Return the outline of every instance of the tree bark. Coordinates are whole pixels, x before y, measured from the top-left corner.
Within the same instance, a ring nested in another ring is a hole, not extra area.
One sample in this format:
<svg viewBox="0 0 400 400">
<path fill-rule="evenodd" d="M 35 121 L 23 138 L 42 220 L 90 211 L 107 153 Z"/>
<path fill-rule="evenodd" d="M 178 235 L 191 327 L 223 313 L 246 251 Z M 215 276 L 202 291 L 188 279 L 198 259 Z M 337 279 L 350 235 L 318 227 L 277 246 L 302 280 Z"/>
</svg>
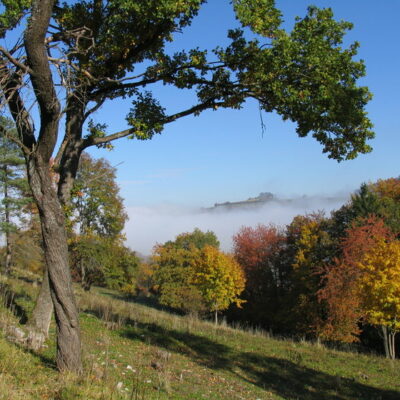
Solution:
<svg viewBox="0 0 400 400">
<path fill-rule="evenodd" d="M 34 308 L 31 319 L 28 323 L 30 325 L 36 330 L 43 334 L 45 338 L 48 337 L 49 329 L 51 321 L 53 310 L 53 303 L 51 297 L 47 267 L 44 272 L 43 279 L 39 294 L 36 300 L 35 308 Z"/>
<path fill-rule="evenodd" d="M 390 331 L 388 335 L 388 342 L 389 354 L 390 358 L 394 360 L 396 355 L 395 348 L 395 338 L 396 332 Z"/>
<path fill-rule="evenodd" d="M 80 340 L 80 332 L 77 307 L 76 306 L 68 260 L 67 238 L 65 228 L 64 214 L 52 182 L 48 165 L 34 154 L 28 161 L 28 176 L 33 195 L 38 205 L 42 230 L 44 249 L 45 262 L 48 268 L 49 287 L 54 308 L 57 327 L 57 348 L 56 363 L 59 370 L 66 370 L 78 373 L 82 371 Z"/>
<path fill-rule="evenodd" d="M 77 172 L 79 164 L 79 158 L 82 151 L 80 138 L 84 121 L 84 112 L 85 104 L 83 100 L 80 101 L 75 98 L 78 96 L 69 98 L 67 110 L 67 119 L 66 124 L 68 135 L 65 136 L 75 140 L 68 140 L 62 148 L 64 150 L 58 155 L 55 162 L 57 167 L 62 166 L 62 168 L 58 168 L 60 171 L 58 186 L 58 197 L 61 205 L 68 206 L 71 198 L 71 192 Z M 53 310 L 53 305 L 50 306 L 51 300 L 50 290 L 48 284 L 48 277 L 45 272 L 42 285 L 48 285 L 42 288 L 36 302 L 33 314 L 36 318 L 32 318 L 32 325 L 47 337 Z M 82 277 L 82 282 L 85 280 Z"/>
<path fill-rule="evenodd" d="M 389 339 L 388 335 L 388 331 L 386 326 L 382 325 L 382 334 L 384 346 L 385 354 L 386 358 L 391 358 L 390 355 Z"/>
<path fill-rule="evenodd" d="M 9 200 L 8 189 L 8 181 L 7 183 L 8 175 L 7 166 L 5 166 L 4 169 L 5 180 L 4 187 L 4 195 L 5 213 L 6 231 L 5 229 L 6 243 L 6 247 L 5 270 L 5 274 L 8 275 L 11 273 L 11 257 L 12 253 L 11 248 L 10 233 L 9 229 L 10 225 L 10 213 L 8 201 Z"/>
</svg>

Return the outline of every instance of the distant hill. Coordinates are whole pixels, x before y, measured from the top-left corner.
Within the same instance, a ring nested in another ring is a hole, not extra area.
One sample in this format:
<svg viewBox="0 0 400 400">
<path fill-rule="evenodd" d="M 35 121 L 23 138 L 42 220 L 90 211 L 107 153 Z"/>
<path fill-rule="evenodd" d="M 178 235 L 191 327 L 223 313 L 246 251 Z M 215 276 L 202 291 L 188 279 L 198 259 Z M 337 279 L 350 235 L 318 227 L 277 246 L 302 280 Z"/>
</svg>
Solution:
<svg viewBox="0 0 400 400">
<path fill-rule="evenodd" d="M 251 197 L 246 200 L 232 202 L 228 201 L 221 203 L 216 203 L 211 207 L 205 208 L 202 210 L 208 212 L 210 211 L 227 210 L 225 211 L 243 209 L 252 209 L 263 206 L 269 203 L 273 203 L 283 205 L 305 204 L 320 203 L 326 204 L 331 203 L 344 202 L 347 198 L 347 196 L 306 196 L 306 195 L 289 199 L 280 198 L 270 192 L 263 192 L 255 197 Z"/>
<path fill-rule="evenodd" d="M 274 201 L 288 201 L 286 200 L 278 199 L 273 193 L 267 192 L 262 192 L 256 197 L 252 197 L 242 201 L 234 202 L 215 203 L 213 207 L 206 208 L 205 211 L 210 211 L 221 208 L 230 209 L 253 207 L 261 206 L 269 202 Z"/>
</svg>

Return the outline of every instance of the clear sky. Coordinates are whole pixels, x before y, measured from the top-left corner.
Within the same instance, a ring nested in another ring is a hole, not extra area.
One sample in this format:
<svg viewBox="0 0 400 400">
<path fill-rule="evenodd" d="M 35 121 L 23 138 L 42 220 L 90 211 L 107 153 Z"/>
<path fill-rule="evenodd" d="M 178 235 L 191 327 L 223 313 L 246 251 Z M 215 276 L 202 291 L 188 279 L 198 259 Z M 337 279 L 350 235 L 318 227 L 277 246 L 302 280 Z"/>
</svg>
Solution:
<svg viewBox="0 0 400 400">
<path fill-rule="evenodd" d="M 297 138 L 293 123 L 283 123 L 277 115 L 263 113 L 263 118 L 267 131 L 262 135 L 259 111 L 256 102 L 248 102 L 243 109 L 238 111 L 222 110 L 205 112 L 199 117 L 188 117 L 167 126 L 164 132 L 150 141 L 143 142 L 123 140 L 116 144 L 115 150 L 111 152 L 94 150 L 92 154 L 108 158 L 114 165 L 123 162 L 118 168 L 118 180 L 127 206 L 153 205 L 163 203 L 206 206 L 217 202 L 244 199 L 264 191 L 269 191 L 285 197 L 296 195 L 330 194 L 353 191 L 363 182 L 399 175 L 400 123 L 399 117 L 400 61 L 399 47 L 400 27 L 398 20 L 400 13 L 400 0 L 315 0 L 310 3 L 322 7 L 332 7 L 336 18 L 354 22 L 354 29 L 348 33 L 346 41 L 350 43 L 356 40 L 360 42 L 359 57 L 365 60 L 368 75 L 360 82 L 369 87 L 374 96 L 367 108 L 376 133 L 376 139 L 370 142 L 374 149 L 372 153 L 360 156 L 355 160 L 338 163 L 322 154 L 320 145 L 312 138 Z M 210 49 L 225 42 L 227 29 L 237 24 L 228 1 L 214 0 L 206 4 L 190 27 L 177 36 L 172 48 L 177 50 L 197 46 Z M 124 117 L 129 107 L 129 101 L 114 101 L 95 115 L 99 122 L 107 121 L 110 132 L 126 128 Z M 171 112 L 193 103 L 190 93 L 171 91 L 161 87 L 158 92 L 161 103 Z M 306 0 L 277 0 L 277 6 L 284 12 L 285 26 L 290 27 L 296 15 L 304 16 L 310 2 Z"/>
</svg>

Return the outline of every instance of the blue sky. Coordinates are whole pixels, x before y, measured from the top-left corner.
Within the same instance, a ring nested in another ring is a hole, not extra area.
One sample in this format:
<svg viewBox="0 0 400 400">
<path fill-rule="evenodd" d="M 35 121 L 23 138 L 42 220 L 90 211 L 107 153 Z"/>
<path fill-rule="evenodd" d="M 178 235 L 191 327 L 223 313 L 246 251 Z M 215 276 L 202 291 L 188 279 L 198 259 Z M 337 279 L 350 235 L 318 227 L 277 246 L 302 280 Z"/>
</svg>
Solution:
<svg viewBox="0 0 400 400">
<path fill-rule="evenodd" d="M 357 40 L 361 45 L 358 56 L 366 61 L 367 75 L 360 83 L 369 87 L 374 96 L 368 107 L 369 116 L 374 124 L 376 138 L 370 142 L 374 149 L 372 153 L 360 156 L 355 160 L 338 163 L 322 154 L 320 145 L 312 138 L 297 138 L 294 124 L 283 123 L 277 115 L 263 113 L 263 118 L 267 131 L 262 135 L 259 111 L 256 102 L 248 102 L 242 110 L 236 111 L 227 110 L 207 111 L 199 117 L 188 117 L 167 126 L 163 134 L 145 142 L 123 140 L 117 143 L 113 152 L 94 150 L 91 154 L 109 159 L 113 165 L 123 162 L 118 168 L 118 181 L 127 206 L 152 205 L 164 203 L 205 206 L 222 201 L 244 199 L 264 191 L 270 191 L 284 197 L 299 195 L 329 195 L 352 191 L 363 182 L 399 175 L 398 162 L 398 152 L 400 147 L 399 120 L 400 57 L 398 49 L 400 4 L 399 0 L 387 0 L 380 2 L 369 0 L 314 0 L 312 4 L 322 7 L 332 7 L 336 18 L 354 22 L 354 28 L 346 37 L 347 44 Z M 191 27 L 177 35 L 172 47 L 177 50 L 197 46 L 210 49 L 225 42 L 227 28 L 237 25 L 228 1 L 214 0 L 205 5 Z M 129 107 L 129 101 L 115 101 L 97 113 L 96 118 L 100 122 L 107 122 L 110 132 L 126 128 L 124 117 Z M 180 92 L 159 88 L 157 92 L 162 104 L 171 111 L 194 103 L 190 93 Z M 310 2 L 303 0 L 278 0 L 277 5 L 283 12 L 286 26 L 291 27 L 296 15 L 303 16 Z"/>
</svg>

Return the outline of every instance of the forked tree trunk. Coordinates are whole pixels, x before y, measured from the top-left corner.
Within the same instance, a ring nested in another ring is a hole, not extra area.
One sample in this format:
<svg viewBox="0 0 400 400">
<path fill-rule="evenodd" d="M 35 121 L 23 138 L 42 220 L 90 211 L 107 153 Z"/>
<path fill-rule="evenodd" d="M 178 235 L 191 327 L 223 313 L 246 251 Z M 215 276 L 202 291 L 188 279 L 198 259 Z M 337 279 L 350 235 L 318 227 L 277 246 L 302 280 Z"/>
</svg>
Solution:
<svg viewBox="0 0 400 400">
<path fill-rule="evenodd" d="M 49 330 L 53 311 L 53 303 L 51 297 L 47 267 L 44 272 L 43 279 L 39 294 L 36 300 L 36 304 L 32 313 L 32 316 L 28 324 L 34 328 L 34 329 L 43 334 L 45 338 L 48 337 Z"/>
<path fill-rule="evenodd" d="M 395 346 L 395 340 L 396 332 L 395 332 L 391 330 L 386 326 L 383 325 L 381 326 L 382 330 L 382 335 L 384 344 L 385 354 L 386 358 L 393 359 L 395 359 L 396 355 Z"/>
<path fill-rule="evenodd" d="M 42 231 L 45 262 L 48 269 L 49 287 L 54 308 L 57 327 L 57 350 L 56 361 L 58 369 L 72 371 L 79 373 L 82 371 L 79 323 L 68 260 L 67 238 L 65 228 L 64 214 L 52 182 L 48 166 L 37 157 L 33 156 L 28 162 L 28 176 L 33 195 L 38 206 Z"/>
</svg>

